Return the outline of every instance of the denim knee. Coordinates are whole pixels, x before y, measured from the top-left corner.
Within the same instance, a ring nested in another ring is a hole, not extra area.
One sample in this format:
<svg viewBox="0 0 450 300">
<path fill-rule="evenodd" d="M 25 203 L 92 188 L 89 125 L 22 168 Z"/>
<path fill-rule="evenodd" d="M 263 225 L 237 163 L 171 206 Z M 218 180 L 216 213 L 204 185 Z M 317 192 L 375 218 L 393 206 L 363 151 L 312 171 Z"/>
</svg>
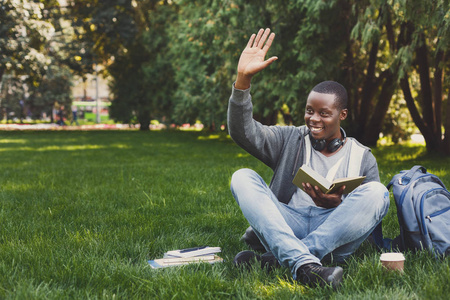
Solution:
<svg viewBox="0 0 450 300">
<path fill-rule="evenodd" d="M 376 181 L 372 181 L 365 184 L 361 186 L 363 192 L 366 196 L 358 201 L 365 200 L 367 204 L 376 209 L 378 219 L 381 220 L 387 213 L 389 206 L 390 202 L 389 197 L 389 193 L 386 187 L 381 183 Z"/>
<path fill-rule="evenodd" d="M 256 171 L 246 168 L 245 168 L 235 171 L 231 178 L 230 187 L 232 193 L 235 199 L 238 203 L 239 205 L 238 197 L 238 193 L 244 191 L 245 191 L 245 189 L 249 187 L 249 181 L 257 175 Z"/>
<path fill-rule="evenodd" d="M 238 170 L 234 172 L 231 178 L 231 182 L 230 184 L 231 190 L 237 189 L 240 185 L 245 184 L 247 183 L 250 178 L 257 174 L 256 172 L 252 170 L 247 168 L 243 168 Z"/>
<path fill-rule="evenodd" d="M 251 169 L 247 168 L 243 168 L 238 170 L 233 173 L 231 181 L 232 183 L 235 181 L 242 181 L 243 178 L 247 178 L 251 175 L 255 174 L 256 172 Z"/>
</svg>

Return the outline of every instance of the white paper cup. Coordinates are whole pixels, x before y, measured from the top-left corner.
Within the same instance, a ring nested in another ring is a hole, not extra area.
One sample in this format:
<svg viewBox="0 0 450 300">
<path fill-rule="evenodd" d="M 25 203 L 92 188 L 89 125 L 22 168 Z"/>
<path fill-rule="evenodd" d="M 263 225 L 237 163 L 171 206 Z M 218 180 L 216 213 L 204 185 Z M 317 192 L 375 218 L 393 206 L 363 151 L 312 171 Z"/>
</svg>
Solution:
<svg viewBox="0 0 450 300">
<path fill-rule="evenodd" d="M 381 254 L 380 260 L 382 265 L 388 270 L 393 270 L 403 272 L 405 258 L 403 254 L 401 253 L 397 253 L 391 252 L 393 253 L 385 253 Z"/>
</svg>

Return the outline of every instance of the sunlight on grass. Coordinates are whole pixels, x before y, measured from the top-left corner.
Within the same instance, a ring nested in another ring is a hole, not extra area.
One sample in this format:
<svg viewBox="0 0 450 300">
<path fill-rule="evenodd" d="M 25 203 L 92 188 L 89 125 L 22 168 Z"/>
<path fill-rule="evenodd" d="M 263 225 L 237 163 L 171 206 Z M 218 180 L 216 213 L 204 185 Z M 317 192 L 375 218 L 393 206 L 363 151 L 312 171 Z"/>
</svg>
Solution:
<svg viewBox="0 0 450 300">
<path fill-rule="evenodd" d="M 24 144 L 28 142 L 27 140 L 23 139 L 0 139 L 0 144 Z"/>
<path fill-rule="evenodd" d="M 70 232 L 66 231 L 66 233 L 70 240 L 74 241 L 76 244 L 81 245 L 91 245 L 96 244 L 99 242 L 100 238 L 100 234 L 98 233 L 93 232 L 90 230 L 85 228 L 81 231 L 78 230 L 74 232 Z"/>
<path fill-rule="evenodd" d="M 211 135 L 207 136 L 201 136 L 197 138 L 200 140 L 216 140 L 220 138 L 222 136 L 218 135 Z"/>
<path fill-rule="evenodd" d="M 12 183 L 5 184 L 3 181 L 1 188 L 2 190 L 7 191 L 18 191 L 20 192 L 33 189 L 34 187 L 34 185 L 30 183 Z"/>
<path fill-rule="evenodd" d="M 200 140 L 215 140 L 224 141 L 226 140 L 231 141 L 231 137 L 227 134 L 221 133 L 219 134 L 212 134 L 199 136 L 197 139 Z"/>
<path fill-rule="evenodd" d="M 180 144 L 174 143 L 156 143 L 158 144 L 152 143 L 143 143 L 142 146 L 145 147 L 149 148 L 157 146 L 157 147 L 174 148 L 179 148 L 180 146 Z"/>
<path fill-rule="evenodd" d="M 107 146 L 93 145 L 72 145 L 68 146 L 53 146 L 41 147 L 34 150 L 37 151 L 51 151 L 58 150 L 69 151 L 84 150 L 101 149 L 105 149 L 106 147 Z"/>
<path fill-rule="evenodd" d="M 447 169 L 441 169 L 437 170 L 434 170 L 431 172 L 441 178 L 446 177 L 447 177 L 447 176 L 449 173 Z"/>
<path fill-rule="evenodd" d="M 417 147 L 415 152 L 407 152 L 409 153 L 404 152 L 390 151 L 385 157 L 385 159 L 393 161 L 407 161 L 416 159 L 426 153 L 426 148 L 424 147 Z M 412 147 L 407 147 L 407 149 L 410 149 L 414 147 Z"/>
<path fill-rule="evenodd" d="M 303 294 L 305 291 L 305 287 L 293 281 L 288 281 L 279 277 L 277 283 L 273 284 L 273 283 L 268 285 L 260 282 L 256 287 L 256 293 L 262 297 L 271 297 L 280 296 L 284 293 L 291 295 L 295 293 Z"/>
<path fill-rule="evenodd" d="M 130 149 L 131 147 L 130 145 L 124 144 L 113 144 L 109 146 L 115 148 L 120 149 Z"/>
<path fill-rule="evenodd" d="M 4 149 L 0 149 L 0 152 L 17 151 L 34 151 L 38 152 L 53 151 L 57 151 L 61 150 L 66 151 L 89 150 L 96 149 L 103 149 L 107 148 L 106 146 L 92 145 L 85 145 L 83 146 L 81 145 L 61 146 L 51 145 L 53 146 L 40 147 L 36 148 L 30 147 L 20 147 Z"/>
</svg>

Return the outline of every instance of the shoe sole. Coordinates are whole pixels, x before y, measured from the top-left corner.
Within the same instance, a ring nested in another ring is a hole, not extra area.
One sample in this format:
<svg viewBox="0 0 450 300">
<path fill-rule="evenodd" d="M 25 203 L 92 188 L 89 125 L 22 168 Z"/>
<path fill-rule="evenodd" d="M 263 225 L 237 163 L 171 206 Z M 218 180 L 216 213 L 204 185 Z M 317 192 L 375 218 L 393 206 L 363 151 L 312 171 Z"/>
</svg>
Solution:
<svg viewBox="0 0 450 300">
<path fill-rule="evenodd" d="M 235 257 L 233 261 L 233 264 L 238 267 L 250 267 L 252 261 L 257 260 L 258 260 L 258 255 L 254 253 L 255 252 L 249 250 L 245 250 L 238 253 Z"/>
<path fill-rule="evenodd" d="M 327 281 L 326 283 L 331 285 L 333 288 L 337 288 L 342 282 L 343 274 L 343 269 L 340 267 L 336 267 L 333 273 L 329 276 L 328 275 Z"/>
</svg>

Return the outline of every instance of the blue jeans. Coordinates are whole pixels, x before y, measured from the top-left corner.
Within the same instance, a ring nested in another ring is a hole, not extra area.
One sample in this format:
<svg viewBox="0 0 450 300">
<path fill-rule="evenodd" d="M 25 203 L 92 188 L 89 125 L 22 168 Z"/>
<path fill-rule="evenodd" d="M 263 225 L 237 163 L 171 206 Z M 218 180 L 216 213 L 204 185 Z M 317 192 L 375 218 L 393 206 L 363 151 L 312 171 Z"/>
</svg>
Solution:
<svg viewBox="0 0 450 300">
<path fill-rule="evenodd" d="M 300 266 L 310 263 L 319 263 L 329 253 L 335 261 L 341 261 L 353 253 L 368 236 L 387 213 L 389 206 L 389 194 L 385 186 L 378 182 L 370 182 L 362 185 L 349 194 L 338 207 L 329 209 L 313 206 L 294 208 L 278 201 L 276 197 L 264 181 L 257 173 L 249 169 L 240 169 L 233 174 L 231 182 L 231 191 L 246 218 L 266 249 L 272 252 L 279 262 L 290 269 L 295 279 L 297 270 Z"/>
</svg>

